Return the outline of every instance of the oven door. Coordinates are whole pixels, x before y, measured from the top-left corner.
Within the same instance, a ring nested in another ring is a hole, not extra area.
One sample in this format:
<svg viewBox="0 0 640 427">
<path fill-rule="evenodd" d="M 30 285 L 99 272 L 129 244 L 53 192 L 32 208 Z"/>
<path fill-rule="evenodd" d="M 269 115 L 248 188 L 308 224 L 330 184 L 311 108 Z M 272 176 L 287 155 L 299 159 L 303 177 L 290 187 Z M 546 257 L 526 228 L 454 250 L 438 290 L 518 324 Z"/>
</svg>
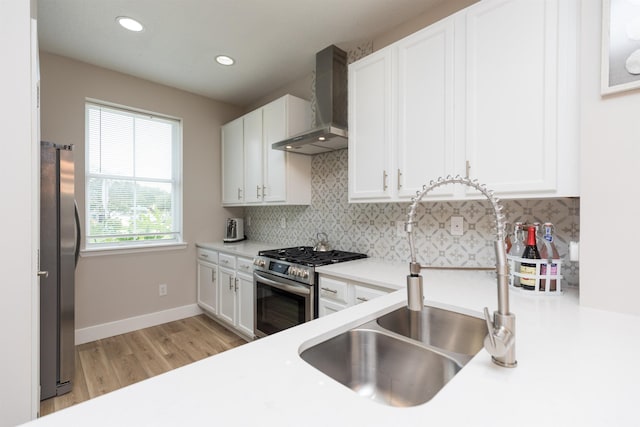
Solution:
<svg viewBox="0 0 640 427">
<path fill-rule="evenodd" d="M 254 314 L 254 332 L 257 337 L 263 337 L 309 321 L 314 318 L 314 292 L 311 286 L 269 274 L 264 272 L 254 271 L 254 283 L 255 299 Z"/>
</svg>

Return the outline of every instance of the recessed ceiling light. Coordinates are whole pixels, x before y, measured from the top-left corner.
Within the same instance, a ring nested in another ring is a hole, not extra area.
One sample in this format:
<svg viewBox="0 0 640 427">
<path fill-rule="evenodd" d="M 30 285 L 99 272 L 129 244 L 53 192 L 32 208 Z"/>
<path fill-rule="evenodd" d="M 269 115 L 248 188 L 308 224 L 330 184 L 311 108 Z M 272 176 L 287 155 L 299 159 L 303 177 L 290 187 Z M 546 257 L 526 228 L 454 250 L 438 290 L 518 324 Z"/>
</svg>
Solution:
<svg viewBox="0 0 640 427">
<path fill-rule="evenodd" d="M 227 66 L 233 65 L 235 62 L 236 61 L 232 58 L 228 56 L 224 55 L 218 55 L 215 59 L 219 64 Z"/>
<path fill-rule="evenodd" d="M 136 20 L 128 17 L 122 16 L 120 16 L 116 18 L 116 20 L 120 25 L 126 29 L 131 31 L 138 32 L 142 31 L 144 28 L 142 24 Z"/>
</svg>

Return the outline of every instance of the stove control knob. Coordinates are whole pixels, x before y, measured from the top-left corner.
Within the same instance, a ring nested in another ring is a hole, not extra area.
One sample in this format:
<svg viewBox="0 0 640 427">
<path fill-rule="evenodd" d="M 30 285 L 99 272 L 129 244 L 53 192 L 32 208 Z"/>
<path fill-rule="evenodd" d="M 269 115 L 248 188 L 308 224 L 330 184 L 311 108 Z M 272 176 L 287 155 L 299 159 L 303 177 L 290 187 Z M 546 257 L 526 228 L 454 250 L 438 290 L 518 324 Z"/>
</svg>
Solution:
<svg viewBox="0 0 640 427">
<path fill-rule="evenodd" d="M 301 271 L 301 276 L 303 279 L 307 279 L 309 276 L 309 270 L 305 269 Z"/>
<path fill-rule="evenodd" d="M 265 260 L 263 259 L 256 258 L 255 260 L 254 258 L 253 264 L 260 267 L 264 267 L 266 264 Z"/>
<path fill-rule="evenodd" d="M 296 267 L 292 266 L 290 266 L 287 271 L 287 274 L 294 276 L 296 275 Z"/>
</svg>

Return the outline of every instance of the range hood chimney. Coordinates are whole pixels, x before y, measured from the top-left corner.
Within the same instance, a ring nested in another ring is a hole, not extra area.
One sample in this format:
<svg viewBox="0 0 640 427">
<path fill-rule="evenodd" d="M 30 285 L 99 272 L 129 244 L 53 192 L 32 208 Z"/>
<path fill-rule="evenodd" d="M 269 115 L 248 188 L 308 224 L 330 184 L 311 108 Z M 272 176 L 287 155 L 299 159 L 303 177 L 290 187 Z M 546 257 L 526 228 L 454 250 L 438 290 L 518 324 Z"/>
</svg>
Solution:
<svg viewBox="0 0 640 427">
<path fill-rule="evenodd" d="M 316 54 L 316 69 L 315 84 L 316 106 L 316 127 L 282 141 L 272 144 L 273 149 L 283 150 L 301 154 L 313 155 L 347 148 L 348 143 L 347 102 L 347 53 L 332 44 Z"/>
</svg>

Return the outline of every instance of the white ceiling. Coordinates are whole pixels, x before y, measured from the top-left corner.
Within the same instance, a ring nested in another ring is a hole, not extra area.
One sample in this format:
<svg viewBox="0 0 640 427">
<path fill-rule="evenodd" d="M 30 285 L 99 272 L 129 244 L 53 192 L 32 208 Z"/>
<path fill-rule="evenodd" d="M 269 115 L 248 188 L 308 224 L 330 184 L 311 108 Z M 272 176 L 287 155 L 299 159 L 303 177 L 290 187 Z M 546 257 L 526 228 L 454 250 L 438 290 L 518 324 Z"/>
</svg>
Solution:
<svg viewBox="0 0 640 427">
<path fill-rule="evenodd" d="M 38 0 L 39 42 L 42 50 L 93 64 L 237 105 L 245 106 L 286 84 L 307 75 L 313 70 L 316 52 L 331 44 L 347 49 L 361 42 L 371 40 L 445 0 Z M 142 33 L 132 33 L 121 28 L 115 21 L 116 17 L 125 15 L 144 23 L 145 29 Z M 214 59 L 217 54 L 226 54 L 236 59 L 236 65 L 229 67 L 219 66 Z"/>
</svg>

